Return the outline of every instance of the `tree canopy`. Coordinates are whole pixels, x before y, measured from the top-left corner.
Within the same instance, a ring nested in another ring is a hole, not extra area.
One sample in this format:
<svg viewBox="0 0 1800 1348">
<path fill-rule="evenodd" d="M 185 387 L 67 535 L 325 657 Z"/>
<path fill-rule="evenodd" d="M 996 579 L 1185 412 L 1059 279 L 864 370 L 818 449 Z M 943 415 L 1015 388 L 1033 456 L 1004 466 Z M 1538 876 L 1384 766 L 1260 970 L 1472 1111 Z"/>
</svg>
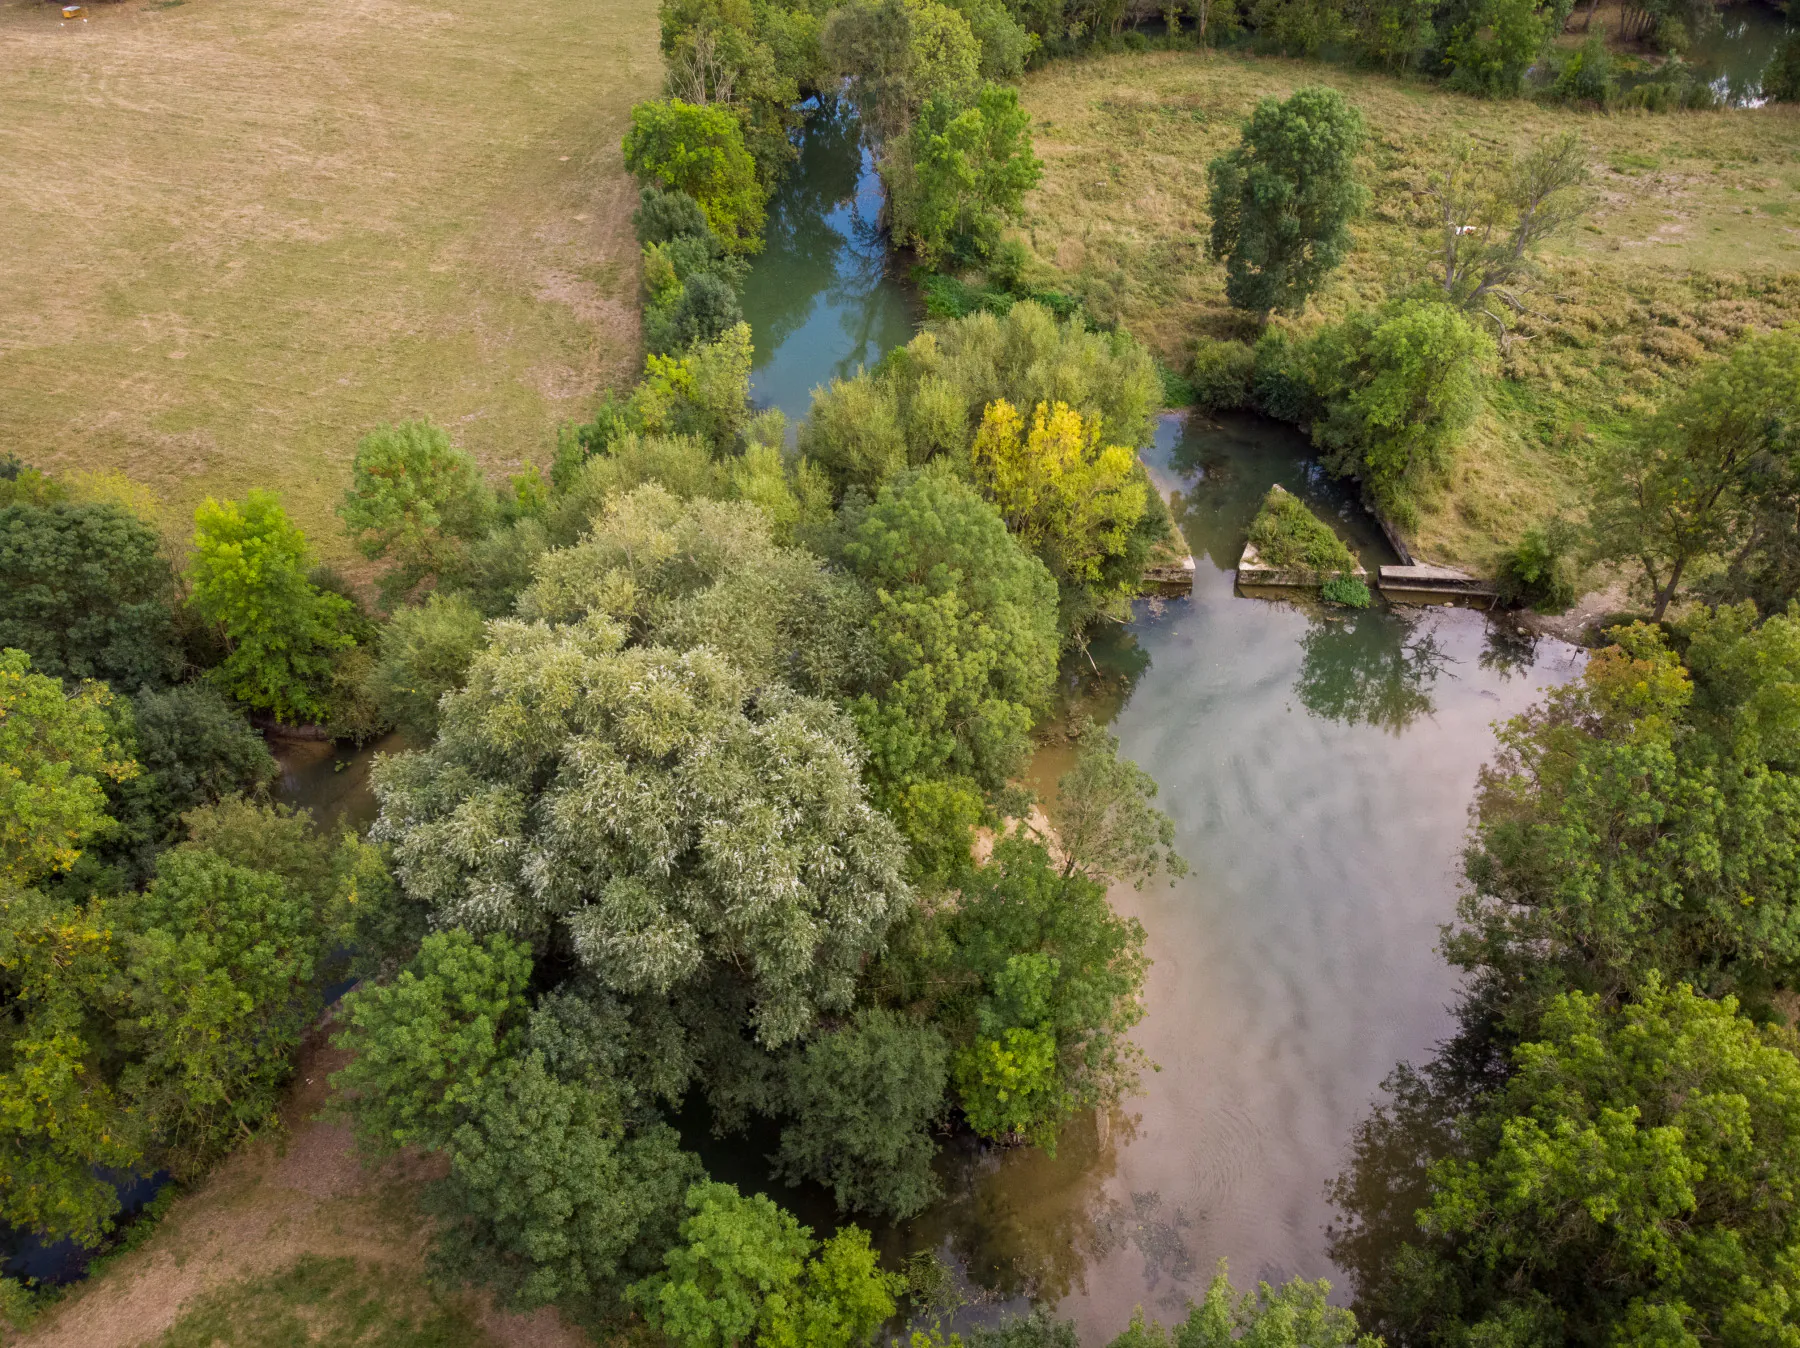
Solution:
<svg viewBox="0 0 1800 1348">
<path fill-rule="evenodd" d="M 1342 260 L 1350 245 L 1349 224 L 1365 203 L 1366 193 L 1359 183 L 1354 162 L 1364 139 L 1364 121 L 1336 90 L 1314 86 L 1299 89 L 1286 101 L 1264 98 L 1243 126 L 1241 145 L 1214 159 L 1208 168 L 1211 196 L 1210 254 L 1226 264 L 1226 292 L 1233 306 L 1254 312 L 1295 311 Z"/>
</svg>

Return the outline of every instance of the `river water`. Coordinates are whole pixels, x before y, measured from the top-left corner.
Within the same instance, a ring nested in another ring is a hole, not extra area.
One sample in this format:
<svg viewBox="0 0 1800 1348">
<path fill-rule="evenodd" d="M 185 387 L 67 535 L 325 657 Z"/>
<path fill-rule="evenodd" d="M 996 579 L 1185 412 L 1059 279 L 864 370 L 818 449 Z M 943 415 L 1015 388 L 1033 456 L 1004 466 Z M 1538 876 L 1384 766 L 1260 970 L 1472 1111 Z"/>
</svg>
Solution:
<svg viewBox="0 0 1800 1348">
<path fill-rule="evenodd" d="M 1371 567 L 1393 559 L 1378 531 L 1293 430 L 1262 419 L 1169 416 L 1144 456 L 1197 560 L 1192 597 L 1141 605 L 1136 622 L 1100 633 L 1092 663 L 1071 663 L 1065 693 L 1109 721 L 1127 754 L 1155 777 L 1192 873 L 1176 885 L 1114 892 L 1115 905 L 1144 922 L 1152 961 L 1138 1042 L 1159 1068 L 1120 1113 L 1076 1121 L 1054 1156 L 954 1143 L 943 1158 L 947 1198 L 909 1225 L 876 1233 L 889 1254 L 935 1248 L 959 1268 L 976 1300 L 955 1322 L 985 1321 L 1031 1297 L 1053 1302 L 1097 1345 L 1119 1332 L 1136 1304 L 1168 1321 L 1228 1257 L 1236 1279 L 1337 1276 L 1325 1251 L 1326 1183 L 1341 1167 L 1351 1132 L 1396 1060 L 1424 1055 L 1448 1032 L 1457 980 L 1433 952 L 1439 924 L 1451 917 L 1474 777 L 1493 749 L 1492 726 L 1580 668 L 1574 648 L 1522 638 L 1510 622 L 1463 609 L 1322 612 L 1233 594 L 1233 569 L 1259 499 L 1278 481 L 1331 521 Z M 840 110 L 810 123 L 796 170 L 772 206 L 769 242 L 745 284 L 745 309 L 756 339 L 755 398 L 799 418 L 815 384 L 870 363 L 912 334 L 918 309 L 891 269 L 876 225 L 881 192 L 850 118 Z M 287 754 L 283 793 L 354 824 L 370 816 L 366 757 L 309 746 Z M 761 1188 L 772 1137 L 712 1146 L 695 1137 L 718 1177 Z M 775 1188 L 774 1195 L 819 1227 L 832 1220 L 823 1194 Z M 1046 753 L 1038 772 L 1053 781 L 1060 760 Z"/>
</svg>

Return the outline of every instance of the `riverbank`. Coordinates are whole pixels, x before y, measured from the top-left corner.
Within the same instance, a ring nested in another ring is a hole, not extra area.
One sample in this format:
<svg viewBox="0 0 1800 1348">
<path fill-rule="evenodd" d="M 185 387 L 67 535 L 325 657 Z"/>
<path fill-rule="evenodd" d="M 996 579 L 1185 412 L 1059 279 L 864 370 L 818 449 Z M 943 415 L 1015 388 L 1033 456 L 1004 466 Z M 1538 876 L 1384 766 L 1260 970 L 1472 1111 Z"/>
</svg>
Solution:
<svg viewBox="0 0 1800 1348">
<path fill-rule="evenodd" d="M 43 0 L 0 0 L 1 214 L 9 225 L 0 289 L 0 440 L 46 471 L 120 470 L 161 497 L 171 533 L 183 539 L 201 497 L 272 488 L 328 561 L 354 557 L 334 514 L 358 437 L 378 423 L 428 414 L 497 475 L 549 457 L 557 423 L 583 415 L 602 388 L 637 376 L 637 248 L 628 219 L 637 197 L 618 150 L 630 105 L 661 87 L 655 6 L 562 0 L 524 7 L 495 0 L 369 6 L 296 0 L 134 0 L 88 7 L 85 20 L 68 24 Z"/>
<path fill-rule="evenodd" d="M 1349 257 L 1296 324 L 1308 328 L 1425 277 L 1430 264 L 1428 177 L 1453 133 L 1522 148 L 1543 135 L 1572 128 L 1590 145 L 1596 204 L 1582 227 L 1553 245 L 1488 410 L 1472 431 L 1447 482 L 1426 501 L 1413 541 L 1425 559 L 1484 571 L 1532 523 L 1583 508 L 1580 474 L 1589 447 L 1611 437 L 1744 332 L 1800 319 L 1800 106 L 1656 115 L 1602 113 L 1516 101 L 1498 107 L 1435 85 L 1280 58 L 1198 51 L 1117 55 L 1052 63 L 1022 83 L 1046 177 L 1029 199 L 1022 235 L 1043 264 L 1100 319 L 1121 322 L 1177 371 L 1187 368 L 1196 336 L 1245 337 L 1244 317 L 1225 304 L 1221 267 L 1206 260 L 1206 164 L 1231 143 L 1256 100 L 1314 82 L 1338 88 L 1363 112 L 1371 132 L 1362 168 L 1373 197 Z"/>
</svg>

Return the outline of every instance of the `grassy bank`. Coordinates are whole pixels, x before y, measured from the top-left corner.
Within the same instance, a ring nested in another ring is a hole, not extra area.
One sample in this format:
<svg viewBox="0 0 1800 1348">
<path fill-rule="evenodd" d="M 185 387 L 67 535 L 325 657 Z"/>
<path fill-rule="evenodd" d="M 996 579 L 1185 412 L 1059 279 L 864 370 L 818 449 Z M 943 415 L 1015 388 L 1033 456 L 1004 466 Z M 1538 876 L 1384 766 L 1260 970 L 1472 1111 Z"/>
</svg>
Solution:
<svg viewBox="0 0 1800 1348">
<path fill-rule="evenodd" d="M 1554 246 L 1487 416 L 1475 427 L 1449 484 L 1426 504 L 1417 543 L 1433 559 L 1483 566 L 1528 525 L 1557 510 L 1579 510 L 1578 470 L 1586 444 L 1621 430 L 1629 418 L 1746 330 L 1800 320 L 1800 107 L 1671 114 L 1603 114 L 1522 102 L 1486 103 L 1425 83 L 1276 58 L 1192 52 L 1118 55 L 1052 65 L 1024 82 L 1046 178 L 1029 201 L 1024 233 L 1035 251 L 1096 314 L 1124 323 L 1172 366 L 1185 369 L 1196 335 L 1246 336 L 1245 321 L 1225 304 L 1222 268 L 1205 260 L 1207 161 L 1236 141 L 1238 124 L 1258 99 L 1314 82 L 1335 86 L 1363 112 L 1371 132 L 1362 167 L 1373 195 L 1350 258 L 1297 323 L 1306 327 L 1423 277 L 1431 261 L 1426 181 L 1453 132 L 1522 149 L 1543 134 L 1574 128 L 1591 146 L 1596 205 L 1583 227 Z"/>
<path fill-rule="evenodd" d="M 548 454 L 555 423 L 586 410 L 599 386 L 636 375 L 636 251 L 627 216 L 635 199 L 617 149 L 629 105 L 660 85 L 655 6 L 619 0 L 362 5 L 343 0 L 139 0 L 88 6 L 89 22 L 67 24 L 42 0 L 0 2 L 0 217 L 8 221 L 0 277 L 0 445 L 47 469 L 119 469 L 154 489 L 179 521 L 202 496 L 272 486 L 328 556 L 349 552 L 332 515 L 358 435 L 382 420 L 430 414 L 496 473 Z"/>
</svg>

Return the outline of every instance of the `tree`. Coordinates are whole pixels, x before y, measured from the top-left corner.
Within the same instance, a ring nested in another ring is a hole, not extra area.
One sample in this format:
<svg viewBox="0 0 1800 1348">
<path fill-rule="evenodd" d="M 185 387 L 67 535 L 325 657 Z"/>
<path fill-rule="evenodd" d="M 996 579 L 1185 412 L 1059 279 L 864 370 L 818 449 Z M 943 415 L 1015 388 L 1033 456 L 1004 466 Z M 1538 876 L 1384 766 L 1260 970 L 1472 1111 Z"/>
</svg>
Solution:
<svg viewBox="0 0 1800 1348">
<path fill-rule="evenodd" d="M 1449 71 L 1448 84 L 1452 89 L 1488 97 L 1515 97 L 1522 91 L 1525 77 L 1548 43 L 1560 32 L 1573 0 L 1556 0 L 1545 13 L 1537 0 L 1464 0 L 1449 9 L 1443 22 L 1447 30 L 1444 59 Z"/>
<path fill-rule="evenodd" d="M 1345 36 L 1348 28 L 1342 0 L 1258 0 L 1251 12 L 1251 22 L 1261 42 L 1283 52 L 1309 57 L 1317 57 L 1323 48 L 1339 41 Z"/>
<path fill-rule="evenodd" d="M 627 1133 L 616 1100 L 594 1086 L 558 1080 L 537 1053 L 503 1061 L 477 1084 L 463 1121 L 446 1141 L 451 1171 L 431 1196 L 430 1207 L 447 1221 L 433 1252 L 434 1267 L 458 1280 L 494 1286 L 515 1306 L 526 1308 L 617 1292 L 633 1273 L 650 1272 L 657 1254 L 674 1244 L 683 1195 L 703 1176 L 698 1158 L 681 1150 L 674 1130 L 659 1122 L 634 1136 Z"/>
<path fill-rule="evenodd" d="M 443 429 L 424 419 L 380 427 L 360 439 L 352 466 L 352 480 L 337 510 L 359 551 L 370 560 L 388 559 L 394 566 L 381 579 L 383 600 L 390 606 L 428 580 L 455 580 L 466 565 L 466 546 L 486 532 L 496 504 L 472 455 L 454 448 Z"/>
<path fill-rule="evenodd" d="M 1714 1002 L 1653 977 L 1630 1003 L 1608 1011 L 1597 998 L 1568 992 L 1550 1002 L 1535 1038 L 1512 1051 L 1512 1075 L 1475 1114 L 1458 1121 L 1455 1149 L 1429 1166 L 1430 1196 L 1412 1239 L 1396 1253 L 1372 1323 L 1405 1343 L 1574 1342 L 1674 1343 L 1756 1341 L 1766 1327 L 1786 1323 L 1800 1284 L 1791 1253 L 1800 1237 L 1800 1216 L 1789 1179 L 1800 1161 L 1800 1068 L 1791 1031 L 1760 1028 L 1737 1014 L 1734 999 Z"/>
<path fill-rule="evenodd" d="M 954 8 L 931 0 L 853 0 L 831 12 L 821 38 L 825 57 L 839 77 L 847 79 L 864 131 L 878 147 L 901 141 L 927 100 L 938 95 L 957 107 L 970 102 L 979 86 L 981 49 L 967 19 Z"/>
<path fill-rule="evenodd" d="M 928 471 L 894 479 L 865 511 L 847 520 L 844 561 L 874 593 L 877 608 L 869 623 L 879 662 L 871 687 L 850 706 L 869 756 L 869 773 L 881 801 L 914 843 L 915 862 L 926 874 L 945 875 L 967 864 L 969 829 L 979 816 L 983 800 L 995 796 L 1024 766 L 1033 721 L 1047 701 L 1058 657 L 1054 582 L 973 489 L 945 472 Z"/>
<path fill-rule="evenodd" d="M 861 751 L 850 723 L 835 706 L 773 685 L 753 690 L 743 673 L 710 649 L 629 648 L 618 625 L 599 617 L 556 626 L 497 620 L 462 689 L 444 698 L 439 738 L 426 753 L 387 760 L 376 770 L 382 813 L 373 836 L 394 846 L 396 871 L 407 892 L 445 923 L 566 941 L 579 963 L 617 994 L 661 997 L 730 969 L 753 989 L 757 1039 L 772 1049 L 806 1032 L 820 1010 L 847 1007 L 860 963 L 911 899 L 899 875 L 902 848 L 890 824 L 867 802 L 860 783 Z"/>
<path fill-rule="evenodd" d="M 1425 482 L 1448 467 L 1450 454 L 1459 435 L 1471 425 L 1482 408 L 1495 345 L 1458 310 L 1431 300 L 1408 300 L 1386 309 L 1358 313 L 1318 335 L 1307 354 L 1308 382 L 1321 407 L 1312 429 L 1327 467 L 1341 475 L 1358 477 L 1378 505 L 1404 524 L 1416 518 L 1414 499 Z"/>
<path fill-rule="evenodd" d="M 963 464 L 987 406 L 1001 398 L 1020 408 L 1064 402 L 1087 422 L 1098 420 L 1118 443 L 1136 447 L 1150 442 L 1154 413 L 1163 403 L 1162 384 L 1147 349 L 1123 332 L 1091 333 L 1077 320 L 1061 322 L 1037 302 L 1016 303 L 1004 316 L 980 313 L 924 331 L 885 360 L 878 372 L 834 382 L 815 393 L 811 412 L 798 431 L 800 452 L 827 472 L 839 488 L 855 483 L 873 493 L 890 474 L 943 457 Z"/>
<path fill-rule="evenodd" d="M 1527 1025 L 1549 995 L 1570 985 L 1615 1001 L 1654 970 L 1718 988 L 1761 984 L 1800 955 L 1795 830 L 1800 817 L 1800 784 L 1789 774 L 1796 731 L 1788 713 L 1773 711 L 1800 673 L 1800 614 L 1779 615 L 1759 624 L 1748 606 L 1698 616 L 1687 633 L 1687 665 L 1668 650 L 1657 628 L 1613 628 L 1615 645 L 1593 655 L 1579 680 L 1552 691 L 1543 704 L 1501 728 L 1499 756 L 1479 779 L 1475 831 L 1466 864 L 1470 884 L 1444 947 L 1451 961 L 1504 987 L 1514 1023 Z"/>
<path fill-rule="evenodd" d="M 122 749 L 140 768 L 135 776 L 105 784 L 108 811 L 119 827 L 104 834 L 88 855 L 126 864 L 132 883 L 142 883 L 153 872 L 155 853 L 179 838 L 181 817 L 187 813 L 237 795 L 255 795 L 266 789 L 280 771 L 261 736 L 250 727 L 240 710 L 208 683 L 187 683 L 117 701 L 113 708 Z"/>
<path fill-rule="evenodd" d="M 1143 1015 L 1144 929 L 1133 919 L 1121 919 L 1110 909 L 1104 887 L 1080 875 L 1064 875 L 1041 845 L 1014 836 L 997 843 L 991 861 L 964 879 L 961 906 L 944 919 L 945 950 L 938 976 L 954 989 L 939 1012 L 956 1045 L 951 1062 L 952 1079 L 972 1128 L 991 1138 L 1021 1138 L 1053 1151 L 1061 1125 L 1079 1109 L 1112 1106 L 1135 1086 L 1138 1055 L 1125 1036 Z"/>
<path fill-rule="evenodd" d="M 345 935 L 339 914 L 316 907 L 274 872 L 250 869 L 202 848 L 184 846 L 162 854 L 153 883 L 120 913 L 127 931 L 130 1013 L 123 1031 L 136 1053 L 122 1080 L 124 1088 L 158 1142 L 162 1162 L 180 1177 L 191 1177 L 236 1142 L 272 1120 L 291 1057 L 311 1016 L 307 995 L 322 961 Z"/>
<path fill-rule="evenodd" d="M 1800 333 L 1781 332 L 1745 338 L 1724 360 L 1708 367 L 1694 384 L 1637 433 L 1599 455 L 1593 473 L 1591 523 L 1598 557 L 1635 563 L 1652 597 L 1652 617 L 1661 620 L 1691 568 L 1714 553 L 1757 546 L 1755 519 L 1765 483 L 1778 498 L 1780 478 L 1797 442 L 1795 408 L 1800 405 Z"/>
<path fill-rule="evenodd" d="M 1043 559 L 1062 590 L 1082 593 L 1088 599 L 1075 607 L 1086 610 L 1116 608 L 1136 591 L 1142 577 L 1105 577 L 1106 561 L 1125 552 L 1147 506 L 1148 487 L 1130 447 L 1102 444 L 1102 426 L 1097 418 L 1086 420 L 1065 404 L 1037 404 L 1028 434 L 1014 406 L 1001 398 L 988 406 L 970 450 L 976 483 L 999 510 L 1009 529 Z"/>
<path fill-rule="evenodd" d="M 696 201 L 715 235 L 729 252 L 747 254 L 760 250 L 766 190 L 759 181 L 755 163 L 744 144 L 741 125 L 728 109 L 717 106 L 699 106 L 676 99 L 639 103 L 631 110 L 631 126 L 622 141 L 626 167 L 645 184 L 686 193 Z"/>
<path fill-rule="evenodd" d="M 760 1348 L 852 1348 L 872 1342 L 875 1331 L 894 1311 L 894 1296 L 904 1280 L 879 1271 L 865 1231 L 847 1226 L 818 1250 L 810 1231 L 764 1195 L 744 1199 L 732 1185 L 699 1182 L 685 1197 L 690 1215 L 681 1223 L 680 1240 L 664 1257 L 665 1271 L 631 1286 L 629 1294 L 652 1324 L 681 1348 L 729 1348 L 754 1342 Z"/>
<path fill-rule="evenodd" d="M 1285 102 L 1265 97 L 1244 125 L 1241 145 L 1213 160 L 1208 169 L 1212 221 L 1209 254 L 1227 265 L 1227 296 L 1235 307 L 1267 315 L 1271 310 L 1298 311 L 1347 252 L 1350 242 L 1348 223 L 1363 206 L 1367 194 L 1357 181 L 1354 159 L 1364 141 L 1364 120 L 1334 89 L 1311 87 L 1300 89 Z"/>
<path fill-rule="evenodd" d="M 942 1109 L 946 1078 L 947 1049 L 940 1033 L 931 1025 L 914 1023 L 880 1007 L 861 1010 L 851 1022 L 814 1040 L 785 1066 L 785 1089 L 794 1121 L 782 1130 L 777 1172 L 793 1184 L 807 1179 L 831 1187 L 841 1209 L 856 1209 L 904 1220 L 923 1210 L 941 1191 L 930 1165 L 936 1151 L 928 1131 Z"/>
<path fill-rule="evenodd" d="M 228 654 L 212 674 L 231 695 L 284 721 L 327 716 L 334 654 L 355 644 L 345 629 L 355 610 L 343 597 L 319 590 L 309 579 L 305 536 L 289 520 L 272 493 L 253 489 L 242 503 L 207 498 L 196 512 L 195 554 L 190 570 L 192 606 L 202 619 L 217 626 L 228 645 Z"/>
<path fill-rule="evenodd" d="M 439 701 L 445 693 L 461 685 L 468 666 L 485 637 L 484 619 L 473 603 L 460 594 L 432 593 L 422 605 L 401 608 L 382 632 L 379 659 L 372 676 L 373 695 L 384 719 L 419 742 L 427 741 L 436 732 Z"/>
<path fill-rule="evenodd" d="M 347 995 L 341 1015 L 345 1027 L 333 1041 L 355 1057 L 331 1079 L 333 1087 L 348 1096 L 348 1107 L 360 1144 L 379 1156 L 409 1145 L 441 1149 L 482 1095 L 484 1082 L 518 1047 L 525 1007 L 523 991 L 532 967 L 528 949 L 500 934 L 480 939 L 453 928 L 426 935 L 414 960 L 391 983 L 360 988 Z"/>
<path fill-rule="evenodd" d="M 116 1191 L 101 1169 L 130 1170 L 138 1165 L 146 1142 L 140 1119 L 128 1110 L 109 1074 L 98 1068 L 118 1010 L 118 951 L 107 910 L 101 903 L 69 904 L 27 889 L 0 893 L 0 993 L 6 1014 L 0 1025 L 0 1203 L 0 1220 L 51 1239 L 71 1238 L 89 1247 L 99 1244 L 119 1206 Z"/>
<path fill-rule="evenodd" d="M 1200 1304 L 1189 1303 L 1188 1317 L 1168 1332 L 1153 1323 L 1145 1324 L 1139 1311 L 1128 1331 L 1111 1342 L 1110 1348 L 1227 1348 L 1238 1343 L 1253 1348 L 1382 1348 L 1380 1338 L 1359 1334 L 1354 1313 L 1328 1304 L 1329 1282 L 1312 1282 L 1296 1277 L 1277 1289 L 1264 1281 L 1240 1299 L 1233 1290 L 1223 1260 Z"/>
<path fill-rule="evenodd" d="M 702 439 L 719 452 L 729 448 L 748 417 L 748 393 L 753 351 L 749 326 L 740 322 L 715 341 L 699 343 L 680 355 L 648 355 L 644 378 L 629 401 L 628 416 L 636 428 L 656 436 L 693 436 Z"/>
<path fill-rule="evenodd" d="M 1079 743 L 1075 767 L 1058 781 L 1055 809 L 1056 827 L 1052 843 L 1062 855 L 1064 878 L 1079 874 L 1102 885 L 1130 881 L 1139 888 L 1161 870 L 1176 878 L 1186 874 L 1187 864 L 1174 850 L 1174 822 L 1150 804 L 1159 790 L 1153 778 L 1132 761 L 1118 757 L 1119 740 L 1089 723 L 1074 727 Z"/>
<path fill-rule="evenodd" d="M 156 531 L 117 505 L 107 503 L 38 505 L 20 502 L 0 507 L 0 647 L 26 651 L 39 673 L 69 681 L 99 679 L 124 692 L 163 685 L 181 665 L 172 625 L 173 576 Z"/>
<path fill-rule="evenodd" d="M 913 200 L 905 204 L 903 230 L 927 262 L 942 254 L 970 259 L 989 255 L 997 244 L 1003 221 L 1020 213 L 1025 195 L 1042 179 L 1042 165 L 1032 152 L 1029 114 L 1019 106 L 1016 87 L 987 84 L 967 107 L 942 94 L 930 98 L 912 130 Z"/>
<path fill-rule="evenodd" d="M 1471 140 L 1455 140 L 1442 170 L 1428 179 L 1428 191 L 1438 205 L 1441 257 L 1439 283 L 1450 304 L 1492 321 L 1503 340 L 1508 332 L 1505 310 L 1524 312 L 1519 284 L 1533 273 L 1537 250 L 1579 220 L 1587 205 L 1582 189 L 1588 178 L 1585 146 L 1574 132 L 1541 139 L 1527 155 L 1500 160 L 1483 158 Z"/>
<path fill-rule="evenodd" d="M 31 673 L 31 658 L 20 650 L 0 650 L 0 885 L 23 886 L 42 876 L 69 869 L 81 854 L 83 845 L 108 827 L 105 784 L 128 781 L 139 769 L 126 755 L 109 711 L 113 698 L 104 685 L 90 684 L 67 696 L 58 680 Z"/>
<path fill-rule="evenodd" d="M 1437 34 L 1432 20 L 1436 6 L 1433 0 L 1350 0 L 1346 14 L 1352 45 L 1364 61 L 1393 72 L 1407 71 L 1415 67 L 1435 43 Z"/>
</svg>

